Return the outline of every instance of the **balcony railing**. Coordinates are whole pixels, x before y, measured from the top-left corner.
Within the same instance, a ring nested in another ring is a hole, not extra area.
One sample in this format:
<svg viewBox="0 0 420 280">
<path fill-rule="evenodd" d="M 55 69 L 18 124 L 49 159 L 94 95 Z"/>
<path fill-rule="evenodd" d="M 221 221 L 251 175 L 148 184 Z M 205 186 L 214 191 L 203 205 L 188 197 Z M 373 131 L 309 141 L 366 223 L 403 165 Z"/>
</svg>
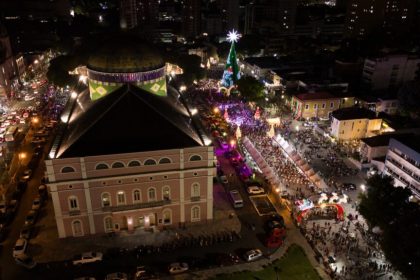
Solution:
<svg viewBox="0 0 420 280">
<path fill-rule="evenodd" d="M 75 216 L 80 215 L 81 211 L 79 210 L 70 210 L 69 212 L 69 216 Z"/>
<path fill-rule="evenodd" d="M 201 197 L 199 196 L 194 196 L 192 197 L 191 198 L 192 203 L 193 202 L 200 201 Z"/>
<path fill-rule="evenodd" d="M 166 205 L 171 204 L 171 200 L 161 200 L 157 201 L 153 201 L 149 202 L 139 203 L 125 205 L 111 206 L 107 206 L 101 208 L 105 212 L 115 212 L 132 210 L 148 208 L 156 207 L 160 207 Z"/>
</svg>

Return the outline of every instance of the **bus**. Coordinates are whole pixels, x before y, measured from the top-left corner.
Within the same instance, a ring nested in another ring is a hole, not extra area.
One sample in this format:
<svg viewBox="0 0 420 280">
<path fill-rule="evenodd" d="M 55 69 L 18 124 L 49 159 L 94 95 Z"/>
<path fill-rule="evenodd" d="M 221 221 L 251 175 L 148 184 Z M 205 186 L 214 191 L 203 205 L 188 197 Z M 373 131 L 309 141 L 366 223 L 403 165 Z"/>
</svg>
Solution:
<svg viewBox="0 0 420 280">
<path fill-rule="evenodd" d="M 241 208 L 245 205 L 243 205 L 243 200 L 238 190 L 232 190 L 228 193 L 230 194 L 230 199 L 232 203 L 234 208 Z"/>
</svg>

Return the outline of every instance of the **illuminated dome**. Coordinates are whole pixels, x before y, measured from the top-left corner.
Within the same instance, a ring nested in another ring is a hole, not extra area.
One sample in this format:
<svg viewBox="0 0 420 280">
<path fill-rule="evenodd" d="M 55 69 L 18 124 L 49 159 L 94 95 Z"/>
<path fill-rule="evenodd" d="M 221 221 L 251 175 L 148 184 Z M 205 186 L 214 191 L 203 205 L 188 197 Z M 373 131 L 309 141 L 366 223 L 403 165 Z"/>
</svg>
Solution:
<svg viewBox="0 0 420 280">
<path fill-rule="evenodd" d="M 103 45 L 99 50 L 94 52 L 90 57 L 87 64 L 87 72 L 89 80 L 89 87 L 91 99 L 96 100 L 128 83 L 135 85 L 150 93 L 162 96 L 166 96 L 166 91 L 165 64 L 159 53 L 146 44 L 135 39 L 126 37 L 120 38 L 117 37 L 112 41 Z"/>
<path fill-rule="evenodd" d="M 126 45 L 114 44 L 112 45 L 107 45 L 98 50 L 95 54 L 91 55 L 88 61 L 88 69 L 104 72 L 113 73 L 124 73 L 139 72 L 153 70 L 163 67 L 164 63 L 162 57 L 148 46 L 143 44 L 136 44 Z"/>
</svg>

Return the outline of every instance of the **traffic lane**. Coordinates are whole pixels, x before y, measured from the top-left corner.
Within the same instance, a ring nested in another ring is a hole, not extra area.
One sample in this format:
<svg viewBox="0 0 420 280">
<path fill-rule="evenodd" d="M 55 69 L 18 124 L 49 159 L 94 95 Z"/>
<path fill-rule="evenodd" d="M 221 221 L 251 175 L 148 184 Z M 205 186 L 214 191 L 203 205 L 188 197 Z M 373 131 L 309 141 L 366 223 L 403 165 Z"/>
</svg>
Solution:
<svg viewBox="0 0 420 280">
<path fill-rule="evenodd" d="M 41 163 L 37 165 L 39 166 L 34 170 L 32 178 L 29 180 L 25 191 L 21 197 L 19 202 L 19 206 L 14 218 L 8 228 L 8 234 L 3 244 L 3 249 L 1 253 L 0 260 L 3 265 L 2 272 L 4 279 L 26 279 L 24 278 L 15 278 L 18 277 L 25 277 L 27 273 L 26 269 L 17 265 L 12 255 L 13 248 L 18 237 L 19 239 L 20 231 L 23 227 L 26 216 L 29 211 L 32 207 L 32 202 L 34 198 L 38 193 L 38 187 L 44 175 L 44 170 Z M 32 157 L 32 150 L 28 150 L 28 157 Z M 40 213 L 42 216 L 43 210 L 42 208 Z M 30 239 L 29 241 L 28 248 L 30 248 Z M 40 163 L 42 162 L 42 156 L 39 162 Z"/>
</svg>

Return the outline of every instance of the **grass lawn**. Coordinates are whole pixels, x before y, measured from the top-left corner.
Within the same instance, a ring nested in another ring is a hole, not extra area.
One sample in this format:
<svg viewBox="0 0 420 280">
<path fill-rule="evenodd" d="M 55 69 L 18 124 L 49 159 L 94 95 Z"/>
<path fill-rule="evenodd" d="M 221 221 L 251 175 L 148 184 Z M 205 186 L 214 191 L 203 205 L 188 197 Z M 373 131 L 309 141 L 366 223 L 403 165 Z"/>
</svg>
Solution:
<svg viewBox="0 0 420 280">
<path fill-rule="evenodd" d="M 265 280 L 305 280 L 318 280 L 322 279 L 317 273 L 311 265 L 304 252 L 298 245 L 291 245 L 285 255 L 280 259 L 274 261 L 273 263 L 262 270 L 254 272 L 249 271 L 245 271 L 232 274 L 225 274 L 219 275 L 213 279 L 215 280 L 254 280 L 258 279 Z M 276 276 L 276 269 L 278 274 L 278 279 Z"/>
</svg>

